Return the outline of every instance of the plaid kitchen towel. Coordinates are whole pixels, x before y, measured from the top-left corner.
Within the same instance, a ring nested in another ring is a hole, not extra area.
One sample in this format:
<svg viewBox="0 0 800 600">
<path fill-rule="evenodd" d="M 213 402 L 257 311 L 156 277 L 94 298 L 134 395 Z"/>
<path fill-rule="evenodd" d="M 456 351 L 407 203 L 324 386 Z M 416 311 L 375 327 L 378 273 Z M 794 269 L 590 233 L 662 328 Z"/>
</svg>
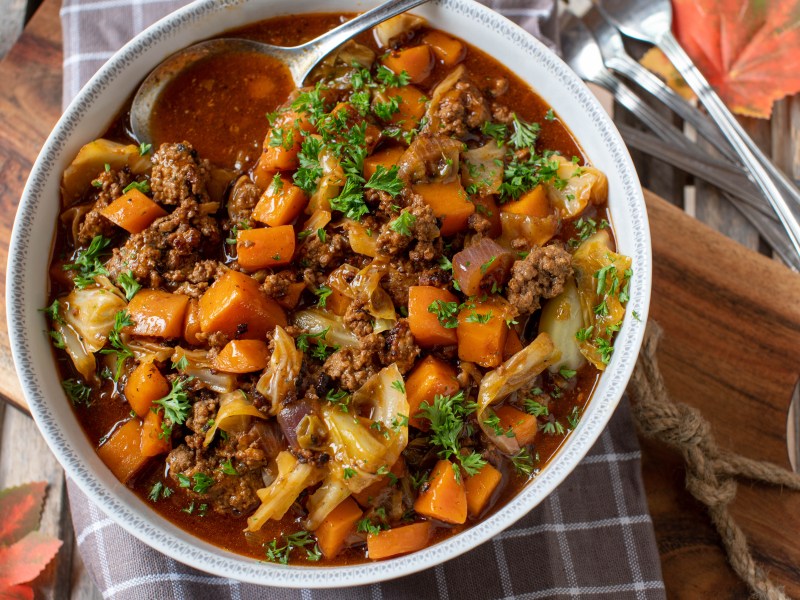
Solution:
<svg viewBox="0 0 800 600">
<path fill-rule="evenodd" d="M 346 590 L 292 590 L 255 586 L 205 574 L 158 553 L 131 536 L 93 505 L 71 481 L 69 485 L 70 502 L 78 546 L 87 568 L 104 597 L 117 600 L 166 599 L 328 599 L 425 599 L 471 598 L 482 599 L 601 597 L 644 600 L 665 598 L 656 544 L 641 479 L 640 454 L 627 402 L 624 398 L 610 423 L 588 455 L 558 489 L 519 522 L 479 548 L 435 568 L 397 580 Z M 178 0 L 64 0 L 61 13 L 64 36 L 64 106 L 69 102 L 97 69 L 134 34 L 185 3 Z M 488 4 L 542 39 L 555 39 L 554 0 L 485 0 Z"/>
</svg>

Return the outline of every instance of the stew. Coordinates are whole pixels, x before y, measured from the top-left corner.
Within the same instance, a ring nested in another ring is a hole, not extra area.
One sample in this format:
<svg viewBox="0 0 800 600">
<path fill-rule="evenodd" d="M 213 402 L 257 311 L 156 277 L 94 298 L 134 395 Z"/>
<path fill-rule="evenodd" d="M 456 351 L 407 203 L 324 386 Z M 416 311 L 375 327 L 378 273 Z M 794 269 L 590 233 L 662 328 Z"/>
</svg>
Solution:
<svg viewBox="0 0 800 600">
<path fill-rule="evenodd" d="M 201 538 L 235 552 L 282 563 L 342 564 L 386 558 L 418 550 L 485 519 L 534 479 L 579 421 L 598 378 L 610 360 L 629 294 L 631 259 L 616 253 L 607 213 L 608 180 L 586 158 L 558 115 L 508 69 L 463 41 L 430 27 L 418 17 L 403 15 L 346 45 L 316 69 L 308 86 L 295 91 L 282 68 L 251 55 L 235 55 L 197 66 L 173 83 L 153 109 L 157 142 L 152 147 L 129 138 L 124 109 L 104 137 L 86 144 L 63 175 L 61 212 L 50 274 L 52 303 L 45 309 L 64 387 L 82 426 L 108 468 L 160 514 Z M 262 21 L 235 34 L 280 44 L 296 44 L 336 25 L 343 16 L 324 14 Z"/>
</svg>

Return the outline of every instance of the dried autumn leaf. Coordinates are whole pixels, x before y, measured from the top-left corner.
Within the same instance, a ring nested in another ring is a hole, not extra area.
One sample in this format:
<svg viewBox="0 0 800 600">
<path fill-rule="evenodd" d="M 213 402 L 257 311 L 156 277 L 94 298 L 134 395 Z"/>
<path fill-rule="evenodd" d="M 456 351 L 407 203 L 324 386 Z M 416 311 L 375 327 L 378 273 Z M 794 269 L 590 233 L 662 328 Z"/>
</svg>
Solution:
<svg viewBox="0 0 800 600">
<path fill-rule="evenodd" d="M 55 556 L 63 542 L 50 536 L 37 531 L 33 531 L 11 546 L 0 547 L 0 589 L 6 588 L 31 581 L 36 578 Z"/>
<path fill-rule="evenodd" d="M 774 101 L 800 91 L 800 69 L 796 68 L 800 60 L 800 0 L 673 0 L 674 22 L 673 29 L 678 40 L 731 110 L 742 115 L 769 119 Z"/>
<path fill-rule="evenodd" d="M 646 68 L 652 72 L 662 77 L 667 85 L 687 100 L 692 100 L 696 97 L 694 93 L 663 52 L 658 47 L 651 47 L 642 57 L 639 62 Z"/>
<path fill-rule="evenodd" d="M 35 482 L 7 489 L 0 491 L 0 537 L 0 545 L 7 546 L 17 541 L 30 532 L 38 528 L 47 482 Z"/>
<path fill-rule="evenodd" d="M 17 586 L 13 586 L 6 588 L 0 590 L 0 600 L 33 600 L 34 596 L 33 590 L 30 586 L 24 585 Z"/>
</svg>

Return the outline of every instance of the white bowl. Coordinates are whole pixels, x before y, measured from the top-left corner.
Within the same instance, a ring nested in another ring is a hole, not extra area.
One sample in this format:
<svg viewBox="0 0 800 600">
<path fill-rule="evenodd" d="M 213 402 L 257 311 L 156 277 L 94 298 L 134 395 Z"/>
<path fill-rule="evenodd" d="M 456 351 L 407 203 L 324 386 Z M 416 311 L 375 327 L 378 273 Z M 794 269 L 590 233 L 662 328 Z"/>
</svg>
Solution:
<svg viewBox="0 0 800 600">
<path fill-rule="evenodd" d="M 651 251 L 649 230 L 641 188 L 628 153 L 616 129 L 590 91 L 570 69 L 546 47 L 510 21 L 472 0 L 438 0 L 414 10 L 439 28 L 463 38 L 511 68 L 550 104 L 576 135 L 590 161 L 608 175 L 611 217 L 620 252 L 633 257 L 631 297 L 624 323 L 616 339 L 615 352 L 577 428 L 542 473 L 497 513 L 458 535 L 416 553 L 384 561 L 339 567 L 300 567 L 275 565 L 227 552 L 190 535 L 157 514 L 114 477 L 97 456 L 78 423 L 63 392 L 47 335 L 45 317 L 37 310 L 46 305 L 51 242 L 59 208 L 59 182 L 61 174 L 83 144 L 101 135 L 138 83 L 162 59 L 185 46 L 244 24 L 273 16 L 301 12 L 364 11 L 379 2 L 350 0 L 273 0 L 269 2 L 238 0 L 203 0 L 179 10 L 143 32 L 112 57 L 76 97 L 49 136 L 33 168 L 20 203 L 11 240 L 7 289 L 8 323 L 13 354 L 27 402 L 46 441 L 66 471 L 88 497 L 120 525 L 143 542 L 177 560 L 210 573 L 249 582 L 288 587 L 326 588 L 370 583 L 402 576 L 436 565 L 480 545 L 519 519 L 551 493 L 581 460 L 604 429 L 620 399 L 635 364 L 647 317 L 651 283 Z"/>
</svg>

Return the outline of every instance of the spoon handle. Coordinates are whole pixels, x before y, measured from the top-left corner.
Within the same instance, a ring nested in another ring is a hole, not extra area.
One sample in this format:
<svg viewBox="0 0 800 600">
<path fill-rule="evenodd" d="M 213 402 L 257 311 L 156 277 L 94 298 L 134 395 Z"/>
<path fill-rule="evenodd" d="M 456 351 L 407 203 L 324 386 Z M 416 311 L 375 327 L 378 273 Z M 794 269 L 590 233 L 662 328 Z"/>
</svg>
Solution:
<svg viewBox="0 0 800 600">
<path fill-rule="evenodd" d="M 429 0 L 391 0 L 357 16 L 310 42 L 292 49 L 304 59 L 298 62 L 298 73 L 294 80 L 302 82 L 317 63 L 345 42 L 357 35 L 388 19 L 427 2 Z"/>
<path fill-rule="evenodd" d="M 658 41 L 657 45 L 667 56 L 699 98 L 732 146 L 749 172 L 754 181 L 776 212 L 798 254 L 800 254 L 800 224 L 797 211 L 800 210 L 800 205 L 790 206 L 770 175 L 780 173 L 743 130 L 737 121 L 671 33 L 667 31 Z M 792 184 L 784 185 L 793 197 L 800 198 L 800 194 Z"/>
</svg>

